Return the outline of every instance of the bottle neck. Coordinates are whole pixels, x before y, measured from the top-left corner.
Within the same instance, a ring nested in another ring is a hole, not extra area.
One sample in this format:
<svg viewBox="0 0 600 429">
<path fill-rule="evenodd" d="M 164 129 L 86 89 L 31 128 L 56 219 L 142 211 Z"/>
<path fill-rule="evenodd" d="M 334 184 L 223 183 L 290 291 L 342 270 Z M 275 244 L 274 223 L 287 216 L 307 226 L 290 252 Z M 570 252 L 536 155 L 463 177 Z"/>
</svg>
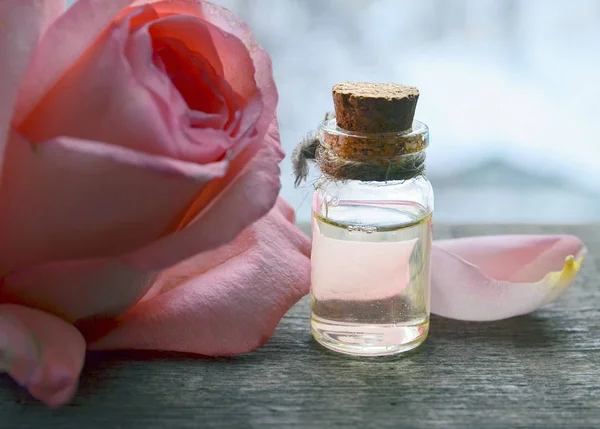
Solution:
<svg viewBox="0 0 600 429">
<path fill-rule="evenodd" d="M 361 134 L 347 131 L 337 127 L 335 119 L 330 119 L 323 122 L 319 128 L 317 137 L 318 143 L 315 153 L 316 161 L 324 175 L 336 180 L 353 180 L 382 182 L 404 180 L 425 176 L 425 150 L 429 141 L 429 134 L 427 126 L 421 122 L 415 121 L 411 130 L 403 133 L 391 133 Z"/>
</svg>

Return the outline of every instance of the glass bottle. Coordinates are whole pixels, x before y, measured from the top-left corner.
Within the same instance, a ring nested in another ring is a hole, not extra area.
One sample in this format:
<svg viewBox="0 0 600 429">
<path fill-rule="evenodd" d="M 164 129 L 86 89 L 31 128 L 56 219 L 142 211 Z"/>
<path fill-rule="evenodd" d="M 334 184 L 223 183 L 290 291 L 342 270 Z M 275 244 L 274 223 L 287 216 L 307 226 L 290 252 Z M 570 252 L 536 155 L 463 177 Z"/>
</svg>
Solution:
<svg viewBox="0 0 600 429">
<path fill-rule="evenodd" d="M 312 231 L 313 235 L 311 294 L 312 302 L 311 330 L 315 339 L 329 349 L 348 354 L 364 356 L 392 355 L 413 349 L 423 342 L 428 334 L 430 307 L 430 262 L 433 197 L 432 186 L 423 173 L 414 177 L 384 181 L 353 180 L 337 179 L 324 174 L 317 183 L 313 201 Z M 430 138 L 426 124 L 414 120 L 410 131 L 402 133 L 360 134 L 339 128 L 334 118 L 323 122 L 319 128 L 317 136 L 321 145 L 326 146 L 333 136 L 337 144 L 355 144 L 362 139 L 372 144 L 399 146 L 404 143 L 412 149 L 390 161 L 398 165 L 411 165 L 419 160 L 424 161 L 424 151 Z M 413 141 L 419 141 L 421 145 L 415 146 Z"/>
</svg>

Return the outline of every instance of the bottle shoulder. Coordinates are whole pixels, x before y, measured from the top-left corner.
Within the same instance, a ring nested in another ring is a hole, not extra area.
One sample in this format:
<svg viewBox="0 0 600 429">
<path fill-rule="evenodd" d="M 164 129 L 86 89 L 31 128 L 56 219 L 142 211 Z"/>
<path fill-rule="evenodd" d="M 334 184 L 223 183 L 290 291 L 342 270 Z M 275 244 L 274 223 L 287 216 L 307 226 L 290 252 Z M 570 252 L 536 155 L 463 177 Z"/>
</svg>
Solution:
<svg viewBox="0 0 600 429">
<path fill-rule="evenodd" d="M 317 184 L 313 202 L 313 212 L 317 217 L 331 221 L 347 224 L 400 225 L 418 221 L 431 215 L 433 211 L 433 190 L 430 182 L 424 177 L 400 182 L 373 182 L 320 180 Z"/>
<path fill-rule="evenodd" d="M 408 180 L 391 182 L 366 182 L 350 180 L 344 181 L 340 181 L 322 178 L 316 183 L 316 193 L 322 197 L 335 198 L 339 200 L 365 201 L 412 202 L 418 203 L 426 208 L 431 207 L 430 212 L 433 208 L 433 189 L 431 184 L 425 176 L 420 177 Z"/>
</svg>

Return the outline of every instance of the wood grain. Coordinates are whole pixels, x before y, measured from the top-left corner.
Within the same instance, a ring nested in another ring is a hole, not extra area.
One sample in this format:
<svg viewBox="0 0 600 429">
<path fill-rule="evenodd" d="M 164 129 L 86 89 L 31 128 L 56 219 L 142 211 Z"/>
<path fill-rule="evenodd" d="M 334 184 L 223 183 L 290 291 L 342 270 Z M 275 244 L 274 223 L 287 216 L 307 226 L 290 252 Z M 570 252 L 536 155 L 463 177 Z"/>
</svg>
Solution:
<svg viewBox="0 0 600 429">
<path fill-rule="evenodd" d="M 433 317 L 430 336 L 423 346 L 410 354 L 394 358 L 356 359 L 328 352 L 313 341 L 309 331 L 309 303 L 305 298 L 289 312 L 268 344 L 256 352 L 239 357 L 212 359 L 180 354 L 127 352 L 90 354 L 83 372 L 79 392 L 71 405 L 57 410 L 50 410 L 31 399 L 6 376 L 0 376 L 0 428 L 203 428 L 287 427 L 468 428 L 600 428 L 600 225 L 575 227 L 495 226 L 436 226 L 437 237 L 493 233 L 573 233 L 583 238 L 590 251 L 582 273 L 574 285 L 554 304 L 530 315 L 493 323 L 466 323 Z"/>
</svg>

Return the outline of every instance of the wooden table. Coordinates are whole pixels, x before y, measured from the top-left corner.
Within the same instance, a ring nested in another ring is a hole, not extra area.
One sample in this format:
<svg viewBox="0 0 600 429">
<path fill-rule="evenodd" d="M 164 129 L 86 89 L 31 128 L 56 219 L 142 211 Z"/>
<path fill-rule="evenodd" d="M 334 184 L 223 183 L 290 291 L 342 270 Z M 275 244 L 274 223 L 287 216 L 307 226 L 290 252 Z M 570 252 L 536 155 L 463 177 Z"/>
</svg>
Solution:
<svg viewBox="0 0 600 429">
<path fill-rule="evenodd" d="M 181 354 L 129 352 L 90 354 L 82 375 L 80 390 L 71 405 L 58 410 L 50 410 L 31 399 L 6 376 L 0 376 L 0 428 L 126 428 L 276 427 L 477 428 L 513 427 L 534 428 L 600 428 L 600 225 L 583 227 L 486 226 L 436 227 L 437 237 L 492 233 L 567 232 L 582 236 L 590 251 L 579 279 L 556 303 L 531 315 L 493 323 L 467 323 L 432 317 L 430 336 L 423 346 L 409 355 L 393 358 L 357 359 L 330 353 L 312 341 L 309 330 L 309 303 L 305 298 L 288 313 L 269 344 L 254 353 L 233 358 L 210 359 Z"/>
</svg>

